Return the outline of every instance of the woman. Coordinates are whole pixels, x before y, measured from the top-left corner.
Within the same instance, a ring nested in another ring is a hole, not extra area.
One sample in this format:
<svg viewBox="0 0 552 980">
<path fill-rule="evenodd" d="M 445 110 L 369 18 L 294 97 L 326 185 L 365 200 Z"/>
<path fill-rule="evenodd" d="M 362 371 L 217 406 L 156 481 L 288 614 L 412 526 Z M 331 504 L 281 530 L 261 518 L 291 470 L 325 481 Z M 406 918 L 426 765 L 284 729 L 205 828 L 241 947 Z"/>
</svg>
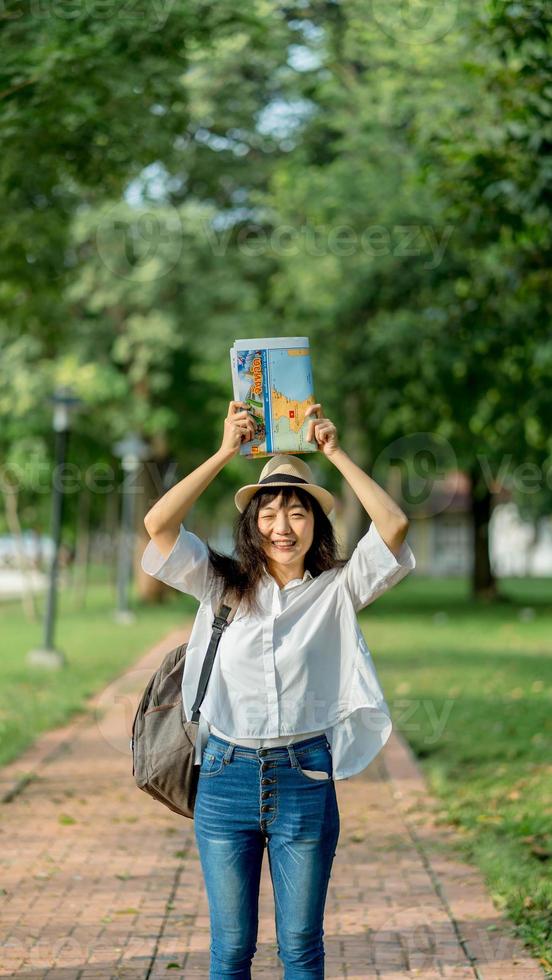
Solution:
<svg viewBox="0 0 552 980">
<path fill-rule="evenodd" d="M 220 450 L 169 491 L 146 514 L 145 525 L 151 538 L 142 560 L 144 571 L 199 599 L 200 605 L 188 644 L 182 691 L 185 714 L 189 720 L 215 612 L 223 593 L 232 598 L 238 610 L 223 633 L 201 710 L 195 760 L 200 766 L 194 817 L 194 828 L 209 904 L 211 932 L 210 980 L 251 977 L 251 963 L 257 947 L 259 882 L 265 844 L 274 891 L 278 950 L 288 980 L 324 977 L 323 917 L 329 880 L 340 829 L 335 783 L 364 769 L 388 740 L 392 727 L 387 706 L 355 614 L 405 576 L 416 564 L 406 540 L 408 519 L 389 495 L 351 460 L 339 445 L 335 426 L 328 418 L 315 418 L 322 405 L 311 405 L 307 438 L 339 469 L 373 521 L 348 561 L 339 560 L 330 514 L 334 503 L 333 495 L 313 482 L 309 466 L 294 455 L 279 454 L 268 459 L 257 484 L 244 485 L 233 498 L 240 514 L 235 531 L 235 558 L 219 554 L 182 525 L 189 508 L 254 431 L 243 402 L 231 401 Z"/>
</svg>

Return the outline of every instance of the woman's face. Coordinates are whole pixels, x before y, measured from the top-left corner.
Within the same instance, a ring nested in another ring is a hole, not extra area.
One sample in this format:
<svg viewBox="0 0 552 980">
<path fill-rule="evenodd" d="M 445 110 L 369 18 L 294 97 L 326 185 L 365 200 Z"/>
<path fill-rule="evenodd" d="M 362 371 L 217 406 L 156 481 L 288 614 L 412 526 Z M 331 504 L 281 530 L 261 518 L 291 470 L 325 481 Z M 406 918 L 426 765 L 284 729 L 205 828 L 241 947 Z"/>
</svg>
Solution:
<svg viewBox="0 0 552 980">
<path fill-rule="evenodd" d="M 292 574 L 290 578 L 301 577 L 304 573 L 304 557 L 312 545 L 314 528 L 314 515 L 301 504 L 295 494 L 285 506 L 281 494 L 261 507 L 258 514 L 258 526 L 261 533 L 266 540 L 263 547 L 271 565 Z M 284 542 L 288 542 L 292 546 L 284 547 Z"/>
</svg>

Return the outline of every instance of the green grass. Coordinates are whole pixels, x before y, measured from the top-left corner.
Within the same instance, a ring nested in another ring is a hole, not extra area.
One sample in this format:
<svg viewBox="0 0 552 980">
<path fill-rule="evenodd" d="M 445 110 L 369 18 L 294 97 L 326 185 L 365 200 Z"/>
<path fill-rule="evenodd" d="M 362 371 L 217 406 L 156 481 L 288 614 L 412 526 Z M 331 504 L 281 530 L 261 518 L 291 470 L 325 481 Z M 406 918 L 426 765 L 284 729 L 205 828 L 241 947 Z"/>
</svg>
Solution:
<svg viewBox="0 0 552 980">
<path fill-rule="evenodd" d="M 467 583 L 449 580 L 433 582 L 412 576 L 360 613 L 360 622 L 397 729 L 409 741 L 441 806 L 440 820 L 454 824 L 459 832 L 459 852 L 482 869 L 495 903 L 512 917 L 517 932 L 552 977 L 552 582 L 544 580 L 508 580 L 501 585 L 505 600 L 494 606 L 476 606 L 469 601 Z"/>
<path fill-rule="evenodd" d="M 169 631 L 193 616 L 198 604 L 193 598 L 175 593 L 159 606 L 150 606 L 133 601 L 131 607 L 137 616 L 134 623 L 125 626 L 114 621 L 113 614 L 115 599 L 113 588 L 105 584 L 97 584 L 89 588 L 85 610 L 77 610 L 70 592 L 60 593 L 55 640 L 55 645 L 65 653 L 68 663 L 63 669 L 51 670 L 26 664 L 26 652 L 42 645 L 43 630 L 42 621 L 34 623 L 25 620 L 19 602 L 3 602 L 0 606 L 0 634 L 2 638 L 2 656 L 0 660 L 0 766 L 17 757 L 40 733 L 66 723 L 71 717 L 86 709 L 86 699 L 101 690 L 111 680 L 121 674 Z M 38 603 L 43 606 L 42 596 Z"/>
</svg>

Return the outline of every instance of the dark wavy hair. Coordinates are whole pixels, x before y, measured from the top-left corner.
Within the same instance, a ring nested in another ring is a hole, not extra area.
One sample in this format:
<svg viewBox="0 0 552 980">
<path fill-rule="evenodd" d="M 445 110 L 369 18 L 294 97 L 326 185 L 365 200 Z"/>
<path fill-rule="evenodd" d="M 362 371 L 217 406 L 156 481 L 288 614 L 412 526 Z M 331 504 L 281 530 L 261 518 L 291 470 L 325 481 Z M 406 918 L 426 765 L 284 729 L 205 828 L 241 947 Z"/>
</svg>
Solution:
<svg viewBox="0 0 552 980">
<path fill-rule="evenodd" d="M 264 539 L 258 527 L 259 510 L 282 493 L 284 506 L 295 495 L 305 508 L 313 513 L 314 521 L 312 544 L 304 558 L 305 569 L 315 577 L 327 570 L 345 565 L 347 561 L 337 557 L 338 545 L 333 526 L 317 500 L 308 492 L 299 487 L 286 486 L 257 490 L 234 525 L 234 557 L 218 553 L 207 543 L 210 563 L 219 600 L 227 591 L 230 598 L 244 603 L 245 610 L 249 613 L 259 613 L 257 588 L 264 571 L 268 571 L 268 558 L 263 549 Z"/>
</svg>

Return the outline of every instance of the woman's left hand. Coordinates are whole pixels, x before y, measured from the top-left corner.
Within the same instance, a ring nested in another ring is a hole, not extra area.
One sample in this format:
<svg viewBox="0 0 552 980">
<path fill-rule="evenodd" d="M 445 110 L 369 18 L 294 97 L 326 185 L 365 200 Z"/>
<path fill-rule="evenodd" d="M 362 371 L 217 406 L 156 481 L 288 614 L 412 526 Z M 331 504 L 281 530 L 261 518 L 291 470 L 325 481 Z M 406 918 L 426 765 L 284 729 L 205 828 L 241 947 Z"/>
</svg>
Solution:
<svg viewBox="0 0 552 980">
<path fill-rule="evenodd" d="M 319 449 L 327 456 L 331 456 L 339 447 L 336 426 L 329 419 L 322 417 L 322 407 L 320 402 L 309 406 L 306 412 L 306 417 L 310 414 L 318 414 L 319 409 L 321 414 L 316 420 L 310 420 L 307 431 L 307 441 L 311 442 L 316 441 Z"/>
</svg>

